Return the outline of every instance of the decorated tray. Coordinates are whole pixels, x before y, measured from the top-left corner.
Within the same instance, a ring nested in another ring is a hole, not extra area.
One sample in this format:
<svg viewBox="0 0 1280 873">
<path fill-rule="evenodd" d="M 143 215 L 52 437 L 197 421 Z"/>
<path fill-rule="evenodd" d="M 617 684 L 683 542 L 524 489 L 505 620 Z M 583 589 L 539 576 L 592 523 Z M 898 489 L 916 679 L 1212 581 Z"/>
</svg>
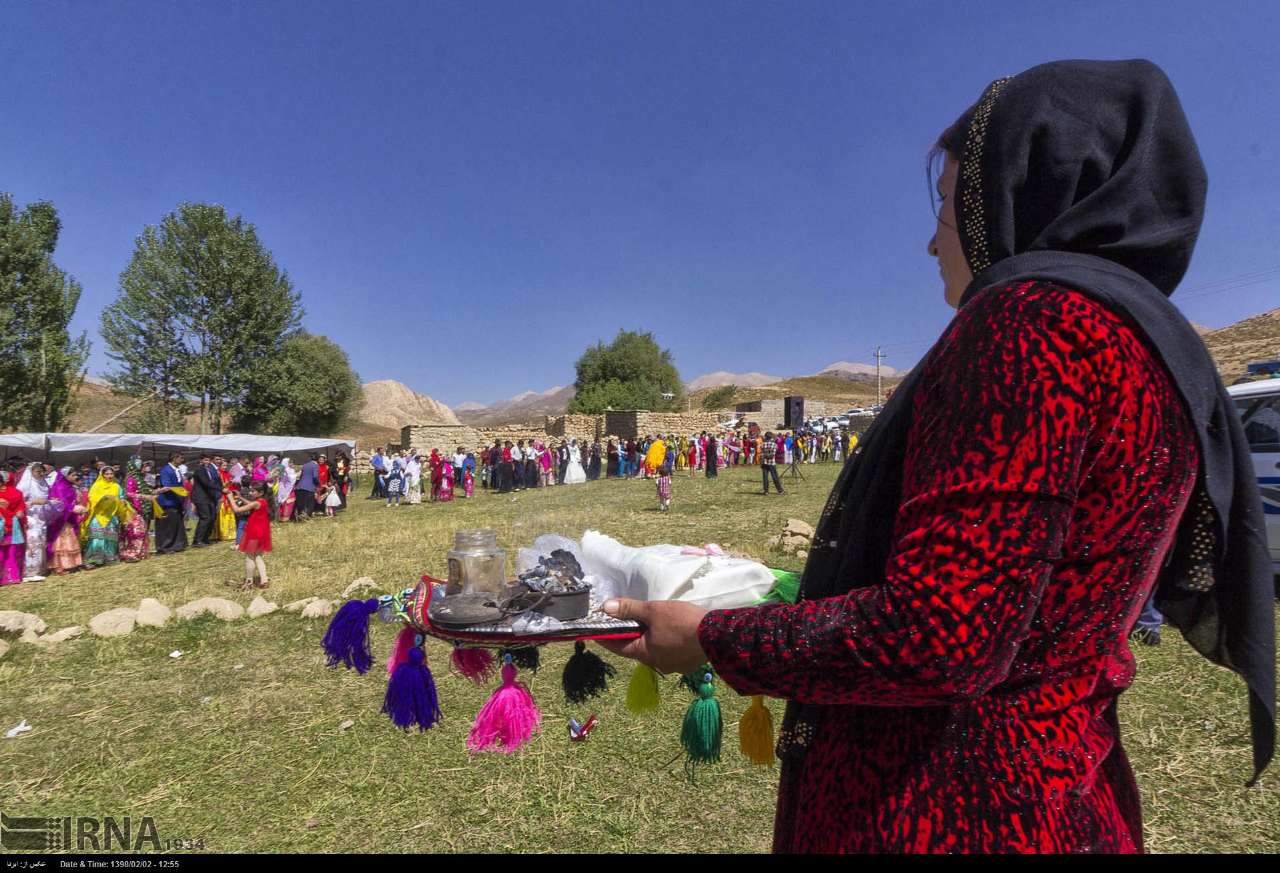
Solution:
<svg viewBox="0 0 1280 873">
<path fill-rule="evenodd" d="M 637 621 L 614 618 L 596 609 L 589 611 L 585 617 L 569 621 L 561 621 L 557 629 L 544 632 L 519 632 L 511 626 L 513 617 L 464 625 L 444 624 L 431 620 L 432 591 L 443 590 L 443 583 L 425 575 L 405 604 L 406 617 L 410 624 L 424 634 L 459 643 L 502 646 L 513 643 L 534 644 L 612 639 L 617 640 L 635 639 L 642 635 L 643 628 Z"/>
</svg>

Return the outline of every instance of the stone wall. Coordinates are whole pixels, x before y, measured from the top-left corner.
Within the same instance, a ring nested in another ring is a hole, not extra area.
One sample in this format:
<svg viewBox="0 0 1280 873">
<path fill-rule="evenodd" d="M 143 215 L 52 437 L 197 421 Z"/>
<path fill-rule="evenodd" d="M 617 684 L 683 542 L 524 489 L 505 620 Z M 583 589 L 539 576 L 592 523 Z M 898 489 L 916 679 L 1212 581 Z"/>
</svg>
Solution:
<svg viewBox="0 0 1280 873">
<path fill-rule="evenodd" d="M 463 425 L 406 425 L 401 430 L 401 446 L 427 454 L 434 448 L 442 453 L 452 454 L 460 445 L 472 450 L 478 450 L 482 437 L 477 429 Z"/>
<path fill-rule="evenodd" d="M 672 434 L 686 435 L 714 430 L 723 419 L 719 413 L 702 412 L 667 413 L 639 411 L 606 412 L 604 426 L 605 435 L 630 439 L 645 436 Z"/>
<path fill-rule="evenodd" d="M 576 439 L 580 442 L 590 442 L 599 440 L 605 436 L 605 415 L 566 414 L 558 416 L 547 416 L 545 420 L 545 432 L 548 437 L 559 438 Z"/>
<path fill-rule="evenodd" d="M 401 429 L 401 445 L 426 454 L 432 449 L 451 453 L 460 445 L 473 452 L 498 440 L 511 443 L 537 441 L 556 443 L 563 439 L 577 439 L 580 443 L 603 442 L 611 438 L 631 439 L 655 435 L 687 435 L 716 430 L 720 423 L 730 417 L 730 412 L 693 412 L 667 413 L 643 411 L 619 411 L 598 415 L 577 415 L 547 416 L 542 424 L 517 424 L 478 428 L 467 426 L 441 425 L 408 425 Z M 765 412 L 745 414 L 746 421 L 756 421 L 764 429 L 777 429 L 781 418 L 781 401 L 762 401 Z M 775 422 L 768 410 L 775 410 L 778 416 Z M 368 453 L 364 453 L 363 464 L 366 469 Z"/>
<path fill-rule="evenodd" d="M 479 432 L 484 445 L 491 446 L 497 441 L 510 441 L 513 446 L 522 440 L 526 443 L 533 441 L 546 441 L 548 437 L 544 426 L 529 424 L 514 424 L 512 425 L 501 425 L 490 428 L 481 428 Z M 478 451 L 480 446 L 468 447 Z"/>
<path fill-rule="evenodd" d="M 737 413 L 742 416 L 744 423 L 755 423 L 762 428 L 769 430 L 775 430 L 783 426 L 785 419 L 785 402 L 781 399 L 765 399 L 745 404 L 741 404 L 736 407 Z M 823 401 L 805 399 L 804 418 L 842 414 L 847 407 Z"/>
</svg>

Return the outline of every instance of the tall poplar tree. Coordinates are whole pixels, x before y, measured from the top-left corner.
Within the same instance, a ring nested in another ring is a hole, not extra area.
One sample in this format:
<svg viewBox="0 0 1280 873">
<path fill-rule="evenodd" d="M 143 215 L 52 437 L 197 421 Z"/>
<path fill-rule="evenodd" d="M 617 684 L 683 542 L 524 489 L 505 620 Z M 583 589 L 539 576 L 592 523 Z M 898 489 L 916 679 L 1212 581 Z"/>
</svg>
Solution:
<svg viewBox="0 0 1280 873">
<path fill-rule="evenodd" d="M 75 391 L 82 382 L 89 346 L 85 334 L 72 338 L 69 328 L 81 295 L 81 286 L 53 263 L 52 257 L 62 226 L 52 203 L 34 202 L 19 212 L 8 194 L 0 193 L 0 399 L 0 428 L 16 428 L 29 431 L 56 431 L 65 427 L 73 405 Z"/>
<path fill-rule="evenodd" d="M 299 327 L 302 311 L 290 281 L 261 242 L 253 225 L 239 216 L 231 217 L 218 205 L 185 203 L 154 227 L 148 227 L 137 240 L 132 260 L 121 276 L 117 299 L 104 314 L 102 334 L 119 369 L 109 377 L 117 388 L 136 395 L 155 390 L 164 406 L 172 408 L 193 397 L 200 406 L 202 427 L 219 434 L 225 413 L 239 405 L 262 361 L 281 350 L 283 342 Z"/>
</svg>

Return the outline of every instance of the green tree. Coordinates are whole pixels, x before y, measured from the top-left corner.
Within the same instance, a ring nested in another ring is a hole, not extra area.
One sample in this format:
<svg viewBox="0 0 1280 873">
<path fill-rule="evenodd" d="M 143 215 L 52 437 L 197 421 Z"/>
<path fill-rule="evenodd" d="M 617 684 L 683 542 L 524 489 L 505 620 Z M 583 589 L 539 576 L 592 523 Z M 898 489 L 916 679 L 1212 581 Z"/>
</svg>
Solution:
<svg viewBox="0 0 1280 873">
<path fill-rule="evenodd" d="M 199 402 L 201 428 L 220 433 L 224 414 L 244 401 L 253 372 L 298 328 L 303 312 L 288 276 L 278 268 L 253 226 L 239 216 L 231 217 L 218 205 L 183 203 L 156 227 L 147 227 L 137 240 L 130 264 L 122 274 L 117 299 L 104 314 L 102 334 L 119 369 L 108 377 L 117 389 L 136 395 L 156 390 L 169 415 L 190 396 Z"/>
<path fill-rule="evenodd" d="M 234 420 L 237 429 L 272 434 L 294 434 L 308 436 L 327 436 L 336 432 L 354 413 L 361 397 L 361 386 L 345 352 L 326 337 L 300 332 L 286 339 L 280 351 L 261 362 L 250 376 L 245 398 L 235 411 Z"/>
<path fill-rule="evenodd" d="M 63 429 L 72 410 L 75 391 L 82 382 L 89 346 L 85 333 L 73 339 L 68 328 L 81 296 L 81 286 L 53 263 L 52 257 L 60 232 L 60 221 L 52 204 L 41 200 L 17 211 L 11 196 L 0 192 L 0 399 L 0 428 L 16 428 L 32 431 L 54 431 Z"/>
<path fill-rule="evenodd" d="M 736 385 L 731 384 L 716 388 L 704 396 L 701 405 L 705 411 L 714 411 L 722 409 L 729 405 L 734 399 L 737 389 Z"/>
<path fill-rule="evenodd" d="M 570 402 L 568 411 L 578 413 L 599 413 L 609 409 L 639 409 L 659 411 L 677 409 L 683 402 L 682 384 L 670 352 L 660 348 L 651 333 L 620 331 L 614 341 L 607 346 L 602 341 L 587 349 L 576 363 L 575 396 Z"/>
</svg>

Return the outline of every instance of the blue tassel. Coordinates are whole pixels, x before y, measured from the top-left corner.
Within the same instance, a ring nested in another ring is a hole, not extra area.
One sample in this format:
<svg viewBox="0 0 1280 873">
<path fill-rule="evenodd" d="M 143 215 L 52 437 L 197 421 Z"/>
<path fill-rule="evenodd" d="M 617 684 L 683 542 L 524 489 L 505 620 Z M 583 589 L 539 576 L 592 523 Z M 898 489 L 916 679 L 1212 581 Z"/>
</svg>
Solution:
<svg viewBox="0 0 1280 873">
<path fill-rule="evenodd" d="M 341 663 L 363 675 L 370 667 L 373 661 L 368 638 L 369 617 L 379 611 L 379 599 L 350 600 L 341 607 L 331 621 L 322 641 L 322 645 L 326 653 L 328 666 L 334 667 Z"/>
<path fill-rule="evenodd" d="M 408 661 L 398 665 L 389 682 L 382 711 L 388 714 L 396 725 L 407 731 L 412 725 L 417 724 L 419 731 L 425 731 L 437 722 L 441 717 L 434 680 L 426 663 L 425 654 L 421 648 L 415 647 L 409 651 Z"/>
</svg>

